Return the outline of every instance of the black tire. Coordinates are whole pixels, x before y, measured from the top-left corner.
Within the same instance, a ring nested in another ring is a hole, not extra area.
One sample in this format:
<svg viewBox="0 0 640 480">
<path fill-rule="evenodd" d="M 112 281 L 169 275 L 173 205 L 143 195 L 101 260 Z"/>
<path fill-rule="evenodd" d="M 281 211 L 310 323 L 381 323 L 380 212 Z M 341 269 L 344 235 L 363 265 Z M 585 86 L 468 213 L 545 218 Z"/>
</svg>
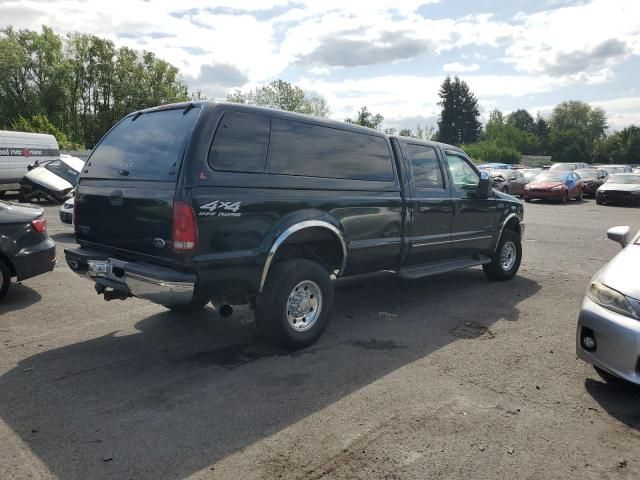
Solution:
<svg viewBox="0 0 640 480">
<path fill-rule="evenodd" d="M 604 381 L 608 383 L 617 384 L 625 382 L 624 379 L 621 378 L 602 369 L 594 365 L 594 368 L 597 373 Z"/>
<path fill-rule="evenodd" d="M 525 202 L 529 203 L 531 202 L 531 198 L 528 197 L 524 197 Z"/>
<path fill-rule="evenodd" d="M 562 204 L 566 204 L 567 203 L 569 199 L 568 192 L 565 191 L 565 192 L 561 201 Z"/>
<path fill-rule="evenodd" d="M 596 204 L 599 205 L 603 205 L 604 203 L 600 198 L 596 197 Z"/>
<path fill-rule="evenodd" d="M 583 200 L 583 196 L 584 196 L 582 189 L 579 194 L 577 195 L 579 196 L 576 196 L 575 200 L 580 202 L 581 201 Z"/>
<path fill-rule="evenodd" d="M 182 305 L 165 306 L 172 311 L 180 313 L 189 313 L 198 311 L 202 309 L 209 303 L 209 299 L 193 299 L 190 303 Z"/>
<path fill-rule="evenodd" d="M 269 273 L 263 292 L 257 297 L 255 313 L 256 323 L 265 340 L 277 346 L 292 350 L 304 348 L 317 341 L 329 324 L 334 300 L 334 289 L 327 270 L 318 263 L 305 259 L 296 258 L 282 261 L 274 265 Z M 292 298 L 299 291 L 301 298 L 296 307 L 302 311 L 309 311 L 298 316 L 290 311 Z M 307 325 L 307 315 L 313 315 L 315 305 L 315 314 L 311 324 Z M 307 293 L 316 290 L 320 295 Z M 296 323 L 299 328 L 293 328 Z"/>
<path fill-rule="evenodd" d="M 485 274 L 489 279 L 497 281 L 504 281 L 513 278 L 516 274 L 520 266 L 522 255 L 522 249 L 520 236 L 512 230 L 504 230 L 498 244 L 498 246 L 491 262 L 483 265 L 483 270 Z M 515 260 L 507 269 L 501 260 L 503 249 L 507 243 L 511 243 L 515 250 Z"/>
<path fill-rule="evenodd" d="M 6 295 L 10 285 L 11 281 L 11 273 L 9 268 L 4 261 L 0 258 L 0 300 Z"/>
</svg>

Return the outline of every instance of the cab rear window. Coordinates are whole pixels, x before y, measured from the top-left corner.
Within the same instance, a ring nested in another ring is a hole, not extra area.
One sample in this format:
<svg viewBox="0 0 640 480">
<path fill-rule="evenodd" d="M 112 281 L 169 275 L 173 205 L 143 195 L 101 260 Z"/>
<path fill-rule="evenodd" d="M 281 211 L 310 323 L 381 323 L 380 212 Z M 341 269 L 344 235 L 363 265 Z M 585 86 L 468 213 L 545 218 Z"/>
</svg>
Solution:
<svg viewBox="0 0 640 480">
<path fill-rule="evenodd" d="M 83 174 L 83 178 L 92 178 L 170 181 L 176 181 L 184 152 L 190 133 L 199 115 L 200 108 L 159 110 L 125 118 L 112 129 L 101 141 L 94 150 L 88 160 Z"/>
</svg>

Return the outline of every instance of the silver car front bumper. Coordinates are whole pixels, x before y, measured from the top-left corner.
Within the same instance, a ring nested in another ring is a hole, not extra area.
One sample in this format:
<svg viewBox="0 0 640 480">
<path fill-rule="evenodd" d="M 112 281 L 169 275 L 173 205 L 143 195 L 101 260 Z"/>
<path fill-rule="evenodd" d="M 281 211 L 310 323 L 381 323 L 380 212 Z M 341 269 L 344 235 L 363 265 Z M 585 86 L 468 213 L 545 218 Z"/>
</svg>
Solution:
<svg viewBox="0 0 640 480">
<path fill-rule="evenodd" d="M 587 297 L 585 297 L 582 304 L 578 322 L 576 343 L 577 353 L 579 358 L 608 372 L 635 384 L 640 384 L 640 320 L 621 315 L 600 306 Z M 582 337 L 591 333 L 596 342 L 594 351 L 589 351 L 582 345 Z"/>
</svg>

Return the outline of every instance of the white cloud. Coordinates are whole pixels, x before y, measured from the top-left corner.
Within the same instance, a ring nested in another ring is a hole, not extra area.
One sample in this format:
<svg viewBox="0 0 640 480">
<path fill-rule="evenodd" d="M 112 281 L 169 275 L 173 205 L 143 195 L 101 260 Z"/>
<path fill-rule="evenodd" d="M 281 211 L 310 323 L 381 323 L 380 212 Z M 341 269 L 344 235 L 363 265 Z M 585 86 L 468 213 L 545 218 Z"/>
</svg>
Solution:
<svg viewBox="0 0 640 480">
<path fill-rule="evenodd" d="M 474 72 L 479 70 L 480 66 L 474 63 L 474 64 L 467 65 L 457 62 L 452 63 L 448 63 L 443 65 L 443 71 L 448 72 Z"/>
<path fill-rule="evenodd" d="M 518 70 L 530 73 L 549 73 L 557 76 L 582 74 L 600 76 L 605 68 L 611 71 L 611 67 L 627 59 L 631 54 L 640 55 L 640 3 L 636 0 L 594 0 L 592 1 L 528 15 L 521 14 L 516 17 L 521 23 L 517 28 L 513 43 L 506 50 L 507 55 L 505 61 L 511 64 Z"/>
</svg>

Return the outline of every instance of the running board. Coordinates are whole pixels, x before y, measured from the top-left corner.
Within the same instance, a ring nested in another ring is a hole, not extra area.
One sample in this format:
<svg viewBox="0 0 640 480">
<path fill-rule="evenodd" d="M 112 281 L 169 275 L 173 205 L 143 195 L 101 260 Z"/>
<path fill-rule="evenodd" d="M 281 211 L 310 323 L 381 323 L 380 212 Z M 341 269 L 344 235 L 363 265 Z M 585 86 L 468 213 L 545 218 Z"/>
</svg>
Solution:
<svg viewBox="0 0 640 480">
<path fill-rule="evenodd" d="M 439 274 L 466 268 L 481 265 L 487 264 L 491 262 L 491 258 L 483 255 L 476 255 L 478 256 L 446 260 L 433 263 L 402 268 L 398 273 L 400 277 L 408 279 L 415 279 Z"/>
</svg>

